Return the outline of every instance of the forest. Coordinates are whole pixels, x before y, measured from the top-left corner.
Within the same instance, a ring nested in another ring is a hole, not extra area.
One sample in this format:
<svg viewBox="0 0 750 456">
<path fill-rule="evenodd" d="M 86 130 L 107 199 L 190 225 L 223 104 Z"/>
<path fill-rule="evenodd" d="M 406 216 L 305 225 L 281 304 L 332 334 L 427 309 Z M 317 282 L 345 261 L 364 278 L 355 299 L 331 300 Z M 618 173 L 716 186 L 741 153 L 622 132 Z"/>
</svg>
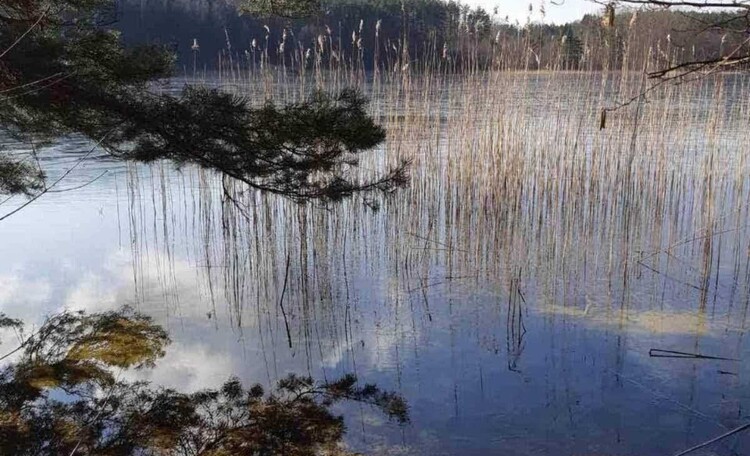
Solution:
<svg viewBox="0 0 750 456">
<path fill-rule="evenodd" d="M 369 69 L 402 60 L 406 57 L 413 67 L 433 67 L 436 60 L 450 63 L 445 68 L 466 68 L 466 62 L 486 68 L 495 67 L 506 70 L 642 70 L 648 62 L 668 65 L 720 55 L 724 49 L 735 49 L 744 39 L 739 22 L 734 33 L 731 12 L 667 10 L 624 10 L 609 13 L 603 6 L 601 15 L 587 15 L 575 22 L 559 25 L 546 23 L 544 9 L 530 6 L 527 20 L 510 22 L 499 7 L 489 11 L 479 7 L 473 8 L 455 1 L 435 0 L 333 0 L 324 3 L 322 13 L 303 18 L 260 17 L 240 14 L 233 0 L 122 0 L 112 25 L 122 32 L 127 43 L 157 43 L 173 48 L 184 70 L 193 65 L 208 70 L 218 68 L 221 57 L 233 56 L 237 62 L 248 62 L 262 54 L 274 65 L 287 60 L 300 62 L 318 48 L 331 49 L 327 59 L 358 63 Z M 711 27 L 706 24 L 720 24 L 725 27 Z"/>
</svg>

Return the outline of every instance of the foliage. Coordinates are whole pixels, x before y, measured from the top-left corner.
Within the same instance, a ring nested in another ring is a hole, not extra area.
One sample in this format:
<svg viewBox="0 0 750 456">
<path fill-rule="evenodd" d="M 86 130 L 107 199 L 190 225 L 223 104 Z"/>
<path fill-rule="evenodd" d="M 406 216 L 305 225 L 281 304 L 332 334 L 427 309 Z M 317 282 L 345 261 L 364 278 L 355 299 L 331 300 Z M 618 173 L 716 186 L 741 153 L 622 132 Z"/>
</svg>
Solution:
<svg viewBox="0 0 750 456">
<path fill-rule="evenodd" d="M 350 62 L 363 49 L 363 65 L 371 69 L 378 64 L 375 58 L 376 51 L 381 58 L 379 64 L 401 57 L 404 42 L 408 52 L 415 60 L 421 60 L 424 52 L 442 48 L 444 41 L 457 48 L 459 43 L 472 43 L 477 30 L 483 39 L 490 38 L 493 18 L 482 8 L 470 8 L 455 1 L 433 0 L 335 0 L 322 2 L 322 8 L 315 14 L 291 18 L 265 14 L 260 17 L 247 14 L 240 15 L 232 3 L 219 4 L 208 0 L 185 1 L 181 0 L 163 3 L 143 3 L 133 0 L 125 0 L 121 20 L 116 26 L 121 30 L 126 41 L 135 43 L 156 38 L 162 42 L 168 42 L 177 49 L 180 60 L 191 65 L 195 56 L 191 48 L 194 38 L 200 42 L 199 61 L 211 68 L 215 66 L 217 55 L 229 53 L 227 41 L 231 44 L 231 51 L 243 56 L 254 39 L 272 62 L 280 63 L 282 57 L 276 51 L 284 37 L 284 30 L 289 31 L 283 57 L 291 58 L 300 50 L 314 49 L 320 36 L 324 37 L 343 61 Z M 249 0 L 240 12 L 269 10 L 261 7 L 267 3 Z M 248 10 L 247 3 L 256 5 Z M 325 59 L 332 58 L 327 53 Z"/>
<path fill-rule="evenodd" d="M 9 318 L 5 313 L 0 313 L 0 329 L 14 328 L 17 329 L 21 328 L 23 326 L 21 321 L 17 319 Z"/>
<path fill-rule="evenodd" d="M 113 384 L 115 380 L 110 371 L 111 368 L 141 368 L 153 366 L 156 360 L 162 356 L 169 339 L 165 331 L 152 323 L 150 319 L 127 308 L 121 311 L 87 316 L 82 313 L 65 313 L 51 318 L 33 335 L 28 338 L 23 345 L 23 359 L 11 369 L 14 380 L 25 385 L 25 389 L 34 393 L 23 400 L 33 399 L 45 388 L 56 387 L 63 388 L 71 394 L 90 390 L 93 384 L 104 385 Z"/>
<path fill-rule="evenodd" d="M 319 0 L 242 0 L 239 5 L 239 10 L 244 13 L 256 16 L 265 16 L 298 17 L 311 16 L 321 12 L 321 4 Z"/>
<path fill-rule="evenodd" d="M 601 14 L 591 14 L 571 23 L 557 25 L 541 23 L 541 10 L 530 11 L 527 20 L 509 21 L 503 14 L 502 6 L 492 12 L 447 0 L 331 0 L 324 2 L 322 13 L 302 19 L 256 18 L 238 15 L 231 1 L 221 6 L 207 0 L 178 0 L 154 4 L 125 0 L 124 12 L 118 25 L 127 41 L 136 42 L 154 38 L 152 31 L 157 30 L 160 41 L 173 43 L 180 59 L 192 63 L 195 56 L 189 47 L 196 37 L 201 43 L 198 59 L 209 68 L 215 68 L 218 55 L 235 54 L 235 64 L 251 48 L 250 44 L 255 38 L 261 53 L 267 53 L 267 61 L 278 64 L 292 60 L 308 50 L 315 50 L 319 37 L 326 39 L 326 52 L 321 58 L 369 68 L 390 65 L 398 68 L 405 51 L 414 70 L 440 62 L 443 68 L 458 71 L 479 67 L 515 70 L 642 70 L 649 63 L 656 67 L 728 56 L 736 49 L 743 51 L 735 55 L 745 57 L 748 47 L 744 32 L 748 27 L 746 15 L 728 7 L 718 11 L 709 9 L 643 8 L 627 8 L 657 2 L 620 0 L 605 21 Z M 277 51 L 287 33 L 284 52 Z M 602 1 L 602 14 L 610 1 Z"/>
<path fill-rule="evenodd" d="M 13 194 L 24 193 L 29 194 L 42 189 L 44 176 L 42 172 L 28 163 L 23 161 L 13 160 L 11 157 L 3 155 L 0 151 L 0 194 Z"/>
<path fill-rule="evenodd" d="M 576 35 L 571 28 L 568 28 L 563 31 L 561 42 L 561 57 L 563 65 L 563 69 L 572 70 L 579 69 L 584 55 L 583 44 L 581 40 Z"/>
<path fill-rule="evenodd" d="M 318 383 L 307 377 L 289 376 L 267 394 L 259 384 L 246 389 L 238 379 L 230 379 L 221 388 L 188 394 L 165 388 L 155 388 L 145 382 L 131 383 L 119 381 L 112 369 L 140 369 L 152 367 L 170 341 L 167 334 L 149 318 L 128 309 L 100 314 L 66 313 L 49 318 L 24 344 L 20 359 L 0 372 L 0 454 L 28 455 L 51 454 L 148 455 L 315 455 L 323 452 L 342 454 L 341 441 L 345 431 L 343 419 L 330 411 L 330 406 L 344 399 L 372 404 L 402 423 L 408 419 L 406 405 L 399 396 L 382 391 L 373 385 L 358 386 L 355 376 L 346 376 L 334 383 Z M 6 320 L 15 326 L 19 322 Z"/>
<path fill-rule="evenodd" d="M 335 98 L 318 92 L 305 102 L 279 107 L 269 103 L 258 109 L 250 108 L 247 99 L 213 90 L 188 88 L 180 101 L 164 95 L 154 104 L 139 103 L 129 116 L 136 123 L 112 134 L 116 142 L 128 144 L 128 149 L 118 149 L 114 153 L 121 157 L 143 161 L 167 158 L 177 163 L 192 163 L 217 170 L 259 189 L 299 199 L 319 198 L 335 200 L 366 189 L 388 190 L 393 185 L 406 183 L 405 165 L 392 170 L 382 178 L 365 184 L 356 183 L 346 177 L 343 165 L 356 166 L 358 154 L 381 143 L 385 137 L 385 131 L 376 125 L 366 113 L 366 100 L 355 91 L 345 90 Z"/>
<path fill-rule="evenodd" d="M 248 100 L 204 88 L 188 87 L 180 97 L 153 92 L 152 84 L 171 75 L 175 56 L 164 46 L 155 44 L 124 48 L 118 32 L 105 26 L 110 0 L 13 0 L 0 7 L 0 67 L 0 127 L 17 139 L 26 142 L 48 142 L 65 135 L 83 134 L 117 156 L 129 159 L 173 159 L 180 163 L 196 163 L 227 174 L 253 187 L 302 199 L 313 198 L 336 199 L 360 191 L 389 190 L 405 182 L 405 163 L 385 172 L 381 177 L 365 182 L 349 179 L 342 169 L 354 164 L 356 155 L 379 144 L 384 138 L 384 133 L 365 113 L 365 99 L 349 91 L 333 97 L 317 94 L 307 103 L 279 108 L 269 104 L 259 109 L 251 107 Z M 15 193 L 34 190 L 38 176 L 33 175 L 34 169 L 6 157 L 0 163 L 1 191 Z M 299 131 L 305 135 L 286 136 Z"/>
</svg>

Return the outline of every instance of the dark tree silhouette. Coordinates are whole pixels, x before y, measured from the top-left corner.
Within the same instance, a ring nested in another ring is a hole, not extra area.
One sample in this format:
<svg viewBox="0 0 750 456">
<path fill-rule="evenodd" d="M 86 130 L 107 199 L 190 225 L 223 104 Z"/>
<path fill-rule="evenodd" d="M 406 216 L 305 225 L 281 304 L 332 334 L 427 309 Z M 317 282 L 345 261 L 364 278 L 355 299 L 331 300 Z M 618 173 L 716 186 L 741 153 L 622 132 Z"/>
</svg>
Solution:
<svg viewBox="0 0 750 456">
<path fill-rule="evenodd" d="M 2 359 L 14 354 L 18 358 L 0 371 L 0 455 L 158 455 L 162 456 L 289 455 L 347 454 L 340 445 L 345 429 L 343 418 L 332 413 L 329 406 L 340 401 L 355 401 L 372 405 L 403 424 L 408 419 L 406 403 L 399 396 L 381 390 L 373 385 L 358 386 L 356 377 L 349 375 L 331 383 L 317 383 L 310 378 L 290 375 L 268 393 L 259 384 L 248 388 L 236 379 L 230 379 L 221 388 L 188 394 L 169 389 L 152 387 L 148 382 L 120 382 L 114 370 L 149 369 L 157 363 L 169 342 L 168 334 L 149 318 L 126 308 L 120 311 L 97 314 L 65 313 L 51 317 L 19 346 Z M 0 315 L 0 327 L 22 330 L 21 322 Z"/>
<path fill-rule="evenodd" d="M 321 12 L 321 4 L 320 0 L 240 0 L 239 5 L 239 10 L 246 13 L 258 16 L 267 16 L 271 15 L 289 18 L 292 17 L 302 17 L 314 15 Z"/>
<path fill-rule="evenodd" d="M 299 199 L 335 199 L 366 191 L 387 191 L 405 183 L 407 165 L 403 163 L 368 181 L 353 179 L 348 171 L 357 163 L 358 154 L 381 144 L 386 134 L 366 113 L 366 100 L 351 90 L 337 95 L 314 94 L 307 102 L 279 107 L 269 103 L 260 108 L 253 107 L 247 99 L 200 87 L 189 87 L 178 97 L 151 91 L 151 84 L 171 76 L 174 55 L 165 48 L 153 45 L 124 48 L 117 32 L 110 29 L 112 0 L 5 0 L 0 7 L 0 128 L 18 140 L 39 143 L 72 134 L 83 134 L 117 157 L 146 161 L 169 159 L 179 163 L 194 163 L 226 174 L 255 188 Z M 31 192 L 43 186 L 42 176 L 34 166 L 13 160 L 6 155 L 0 161 L 0 192 Z M 281 6 L 285 13 L 301 12 L 310 2 L 302 0 L 271 2 L 265 6 Z"/>
</svg>

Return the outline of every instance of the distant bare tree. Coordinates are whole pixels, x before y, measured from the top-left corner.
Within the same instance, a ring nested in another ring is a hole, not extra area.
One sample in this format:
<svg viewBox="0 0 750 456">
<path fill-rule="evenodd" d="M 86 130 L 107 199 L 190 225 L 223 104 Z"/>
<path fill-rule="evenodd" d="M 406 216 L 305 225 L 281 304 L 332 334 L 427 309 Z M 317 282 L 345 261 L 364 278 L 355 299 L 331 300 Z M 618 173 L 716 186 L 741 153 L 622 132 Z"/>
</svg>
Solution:
<svg viewBox="0 0 750 456">
<path fill-rule="evenodd" d="M 589 0 L 606 6 L 605 14 L 612 22 L 616 11 L 620 7 L 628 7 L 647 9 L 677 9 L 695 24 L 694 33 L 699 34 L 710 32 L 723 34 L 721 45 L 714 55 L 700 59 L 690 59 L 674 63 L 648 73 L 651 78 L 666 80 L 679 79 L 692 74 L 713 72 L 744 67 L 750 63 L 750 0 L 716 0 L 712 1 L 694 0 Z M 693 15 L 689 13 L 698 11 L 716 13 L 712 14 Z"/>
</svg>

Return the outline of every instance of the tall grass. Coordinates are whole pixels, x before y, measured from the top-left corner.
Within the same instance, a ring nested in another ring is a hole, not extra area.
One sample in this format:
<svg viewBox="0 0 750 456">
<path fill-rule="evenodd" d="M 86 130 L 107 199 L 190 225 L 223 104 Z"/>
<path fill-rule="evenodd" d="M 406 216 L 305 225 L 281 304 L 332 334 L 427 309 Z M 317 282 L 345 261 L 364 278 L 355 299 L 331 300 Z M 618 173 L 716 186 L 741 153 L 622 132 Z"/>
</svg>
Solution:
<svg viewBox="0 0 750 456">
<path fill-rule="evenodd" d="M 321 34 L 314 49 L 281 50 L 280 64 L 270 65 L 269 53 L 280 51 L 258 45 L 246 56 L 223 57 L 216 73 L 189 76 L 257 100 L 296 101 L 317 89 L 335 91 L 355 85 L 370 97 L 372 114 L 388 129 L 388 140 L 381 150 L 371 152 L 352 172 L 364 178 L 404 158 L 413 161 L 411 187 L 378 201 L 356 198 L 324 209 L 313 203 L 302 205 L 253 191 L 236 182 L 202 172 L 159 175 L 158 193 L 167 194 L 160 218 L 173 223 L 152 229 L 151 242 L 168 243 L 182 238 L 185 260 L 194 264 L 203 299 L 211 303 L 211 313 L 240 327 L 253 326 L 280 347 L 290 338 L 295 349 L 318 355 L 352 347 L 357 318 L 377 315 L 393 324 L 394 337 L 415 336 L 414 320 L 427 324 L 456 305 L 492 307 L 492 301 L 508 302 L 509 354 L 517 352 L 523 332 L 521 314 L 535 311 L 625 319 L 634 311 L 685 312 L 726 316 L 731 325 L 744 329 L 750 300 L 749 185 L 745 145 L 750 144 L 748 78 L 734 74 L 710 74 L 689 83 L 653 86 L 643 73 L 662 64 L 672 50 L 639 49 L 628 43 L 624 55 L 652 55 L 640 71 L 568 71 L 562 63 L 545 71 L 533 70 L 531 48 L 522 71 L 499 50 L 490 63 L 467 58 L 458 63 L 436 45 L 422 56 L 410 56 L 403 43 L 378 36 L 381 45 L 374 49 L 377 68 L 365 72 L 361 55 L 345 58 L 336 54 L 337 41 L 352 38 Z M 144 209 L 131 208 L 131 239 L 138 256 L 148 251 L 137 233 L 149 229 L 138 220 Z M 600 129 L 602 110 L 626 104 L 607 113 L 606 128 Z M 144 205 L 149 199 L 130 193 Z"/>
</svg>

